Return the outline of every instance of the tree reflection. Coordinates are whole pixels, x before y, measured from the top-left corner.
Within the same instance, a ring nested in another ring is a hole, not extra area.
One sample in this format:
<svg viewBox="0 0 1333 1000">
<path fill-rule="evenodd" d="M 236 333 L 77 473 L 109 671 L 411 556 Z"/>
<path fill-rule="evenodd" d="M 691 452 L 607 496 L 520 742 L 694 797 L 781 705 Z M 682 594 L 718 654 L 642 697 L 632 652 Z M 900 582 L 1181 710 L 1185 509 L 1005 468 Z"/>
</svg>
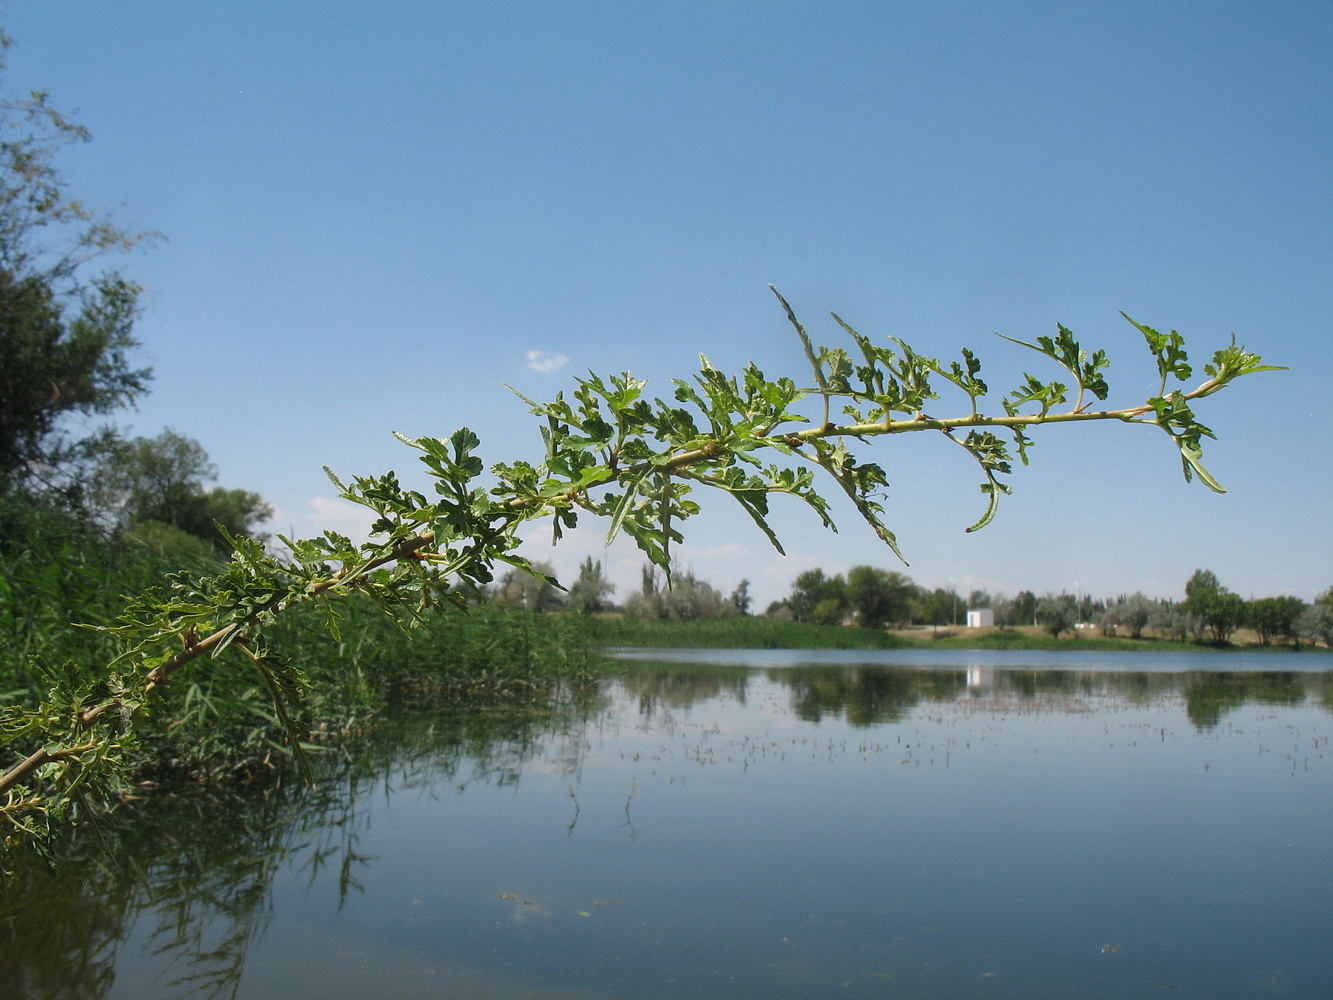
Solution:
<svg viewBox="0 0 1333 1000">
<path fill-rule="evenodd" d="M 268 928 L 275 874 L 286 865 L 307 872 L 310 884 L 336 876 L 340 903 L 359 889 L 358 872 L 374 860 L 359 848 L 371 800 L 427 787 L 445 777 L 451 784 L 516 782 L 525 761 L 548 751 L 548 742 L 579 731 L 600 704 L 597 693 L 560 690 L 527 705 L 479 703 L 446 711 L 400 708 L 393 722 L 356 746 L 324 757 L 314 786 L 284 780 L 262 789 L 173 788 L 169 794 L 155 794 L 69 836 L 48 855 L 22 854 L 6 859 L 10 868 L 0 883 L 0 963 L 4 996 L 32 1000 L 106 997 L 112 989 L 118 955 L 129 948 L 153 959 L 159 986 L 172 997 L 234 998 L 239 990 L 247 952 Z"/>
<path fill-rule="evenodd" d="M 1198 671 L 1183 675 L 1180 690 L 1184 697 L 1188 716 L 1195 725 L 1201 728 L 1215 727 L 1224 714 L 1249 702 L 1273 705 L 1292 706 L 1302 704 L 1312 695 L 1318 695 L 1317 686 L 1310 682 L 1321 676 L 1287 672 L 1275 673 L 1223 673 Z M 1327 700 L 1321 699 L 1325 708 L 1329 707 Z"/>
<path fill-rule="evenodd" d="M 1308 701 L 1333 712 L 1333 672 L 1189 672 L 1181 673 L 975 667 L 942 669 L 866 664 L 849 665 L 807 664 L 763 670 L 765 680 L 790 689 L 791 707 L 802 720 L 816 723 L 827 717 L 842 718 L 855 727 L 899 722 L 920 704 L 951 703 L 964 698 L 982 708 L 988 700 L 999 709 L 1016 707 L 1035 712 L 1086 712 L 1088 698 L 1117 699 L 1138 707 L 1180 698 L 1192 723 L 1200 729 L 1214 727 L 1226 712 L 1248 703 L 1294 706 Z M 661 708 L 688 708 L 711 699 L 725 697 L 744 704 L 748 686 L 757 674 L 732 664 L 724 666 L 640 661 L 617 679 L 626 691 L 639 698 L 640 714 L 648 717 Z"/>
</svg>

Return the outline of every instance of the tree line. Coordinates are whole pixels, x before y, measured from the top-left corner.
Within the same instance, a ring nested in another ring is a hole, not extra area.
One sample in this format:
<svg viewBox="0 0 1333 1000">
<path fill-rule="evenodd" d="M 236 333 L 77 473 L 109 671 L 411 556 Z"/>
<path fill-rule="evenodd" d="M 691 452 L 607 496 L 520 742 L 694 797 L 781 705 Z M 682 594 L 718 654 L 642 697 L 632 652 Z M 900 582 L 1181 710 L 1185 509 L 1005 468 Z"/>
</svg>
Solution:
<svg viewBox="0 0 1333 1000">
<path fill-rule="evenodd" d="M 824 625 L 853 625 L 870 628 L 944 627 L 965 625 L 968 610 L 989 609 L 995 627 L 1037 626 L 1057 638 L 1081 625 L 1094 626 L 1107 636 L 1140 639 L 1150 632 L 1155 638 L 1179 641 L 1191 639 L 1226 645 L 1240 628 L 1251 628 L 1262 645 L 1305 640 L 1333 647 L 1333 587 L 1310 603 L 1292 595 L 1245 600 L 1221 585 L 1213 571 L 1199 569 L 1186 581 L 1184 602 L 1149 597 L 1140 592 L 1107 599 L 1063 593 L 1041 595 L 1025 589 L 1012 597 L 974 589 L 964 596 L 952 588 L 927 588 L 917 585 L 905 573 L 859 564 L 844 574 L 829 575 L 819 567 L 796 576 L 787 596 L 768 605 L 763 615 L 771 620 Z M 688 621 L 751 614 L 750 581 L 742 580 L 728 596 L 690 570 L 680 568 L 668 578 L 650 563 L 643 564 L 641 587 L 618 606 L 610 599 L 616 587 L 605 578 L 602 564 L 588 556 L 567 592 L 559 587 L 548 563 L 533 564 L 534 573 L 513 570 L 483 595 L 500 605 L 536 612 L 606 613 L 616 611 L 632 618 Z"/>
<path fill-rule="evenodd" d="M 640 588 L 628 595 L 621 606 L 611 600 L 617 586 L 606 579 L 602 564 L 588 556 L 581 565 L 578 576 L 565 591 L 557 584 L 551 564 L 540 562 L 532 564 L 531 571 L 513 570 L 506 572 L 495 585 L 484 589 L 480 596 L 501 606 L 536 612 L 568 612 L 582 614 L 618 612 L 635 619 L 686 621 L 748 615 L 752 604 L 749 580 L 742 580 L 727 596 L 687 568 L 677 568 L 669 576 L 651 563 L 642 565 Z"/>
<path fill-rule="evenodd" d="M 820 567 L 798 574 L 787 597 L 769 604 L 763 615 L 773 620 L 826 625 L 853 625 L 871 628 L 964 625 L 968 610 L 987 608 L 997 627 L 1036 626 L 1057 637 L 1082 625 L 1095 626 L 1106 636 L 1140 639 L 1150 632 L 1155 638 L 1228 643 L 1239 628 L 1251 628 L 1263 645 L 1304 640 L 1333 647 L 1333 587 L 1310 603 L 1292 595 L 1245 600 L 1221 585 L 1212 571 L 1198 569 L 1185 585 L 1185 601 L 1153 598 L 1137 592 L 1108 599 L 1062 593 L 1041 595 L 1025 589 L 1012 597 L 974 589 L 964 596 L 952 588 L 922 588 L 903 573 L 860 564 L 844 574 L 829 575 Z M 509 572 L 489 595 L 499 603 L 534 611 L 606 612 L 616 610 L 635 618 L 685 620 L 750 614 L 749 580 L 743 580 L 728 597 L 689 570 L 676 572 L 668 583 L 652 564 L 643 565 L 641 587 L 618 608 L 609 599 L 615 587 L 604 578 L 601 565 L 588 557 L 567 594 L 558 589 L 551 578 L 549 565 L 537 564 L 540 575 Z"/>
<path fill-rule="evenodd" d="M 973 589 L 965 597 L 952 588 L 924 588 L 902 573 L 861 564 L 842 574 L 828 575 L 819 567 L 797 575 L 787 598 L 771 603 L 765 612 L 768 617 L 820 624 L 852 624 L 875 628 L 926 625 L 938 627 L 965 625 L 967 610 L 989 608 L 996 627 L 1039 626 L 1055 637 L 1084 624 L 1097 627 L 1104 635 L 1141 639 L 1150 629 L 1155 637 L 1183 641 L 1188 638 L 1225 645 L 1240 628 L 1252 628 L 1263 645 L 1303 639 L 1333 647 L 1333 587 L 1310 603 L 1292 595 L 1245 600 L 1221 585 L 1212 571 L 1198 569 L 1186 584 L 1184 602 L 1149 597 L 1139 592 L 1107 600 L 1067 593 L 1038 595 L 1026 589 L 1013 597 Z"/>
</svg>

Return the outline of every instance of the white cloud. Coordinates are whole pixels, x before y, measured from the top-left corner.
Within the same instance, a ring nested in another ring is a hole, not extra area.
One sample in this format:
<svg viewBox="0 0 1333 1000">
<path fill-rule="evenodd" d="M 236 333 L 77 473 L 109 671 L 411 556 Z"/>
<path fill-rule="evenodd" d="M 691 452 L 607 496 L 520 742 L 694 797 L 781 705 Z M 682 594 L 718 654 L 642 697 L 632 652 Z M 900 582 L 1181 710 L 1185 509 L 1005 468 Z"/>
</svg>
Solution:
<svg viewBox="0 0 1333 1000">
<path fill-rule="evenodd" d="M 554 371 L 566 365 L 570 360 L 568 356 L 562 353 L 536 350 L 528 350 L 526 354 L 528 368 L 543 373 Z"/>
</svg>

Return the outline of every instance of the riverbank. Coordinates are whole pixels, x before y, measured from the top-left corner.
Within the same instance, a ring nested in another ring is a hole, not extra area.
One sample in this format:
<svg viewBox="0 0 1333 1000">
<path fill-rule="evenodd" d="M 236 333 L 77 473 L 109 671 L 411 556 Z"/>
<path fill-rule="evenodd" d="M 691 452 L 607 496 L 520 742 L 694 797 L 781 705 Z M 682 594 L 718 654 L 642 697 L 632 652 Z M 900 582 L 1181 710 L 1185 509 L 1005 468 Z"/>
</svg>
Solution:
<svg viewBox="0 0 1333 1000">
<path fill-rule="evenodd" d="M 915 648 L 1123 651 L 1132 652 L 1268 650 L 1275 653 L 1316 650 L 1311 644 L 1262 646 L 1252 632 L 1237 632 L 1238 641 L 1224 645 L 1190 639 L 1178 641 L 1154 637 L 1134 638 L 1105 636 L 1095 629 L 1064 634 L 1057 638 L 1034 626 L 983 628 L 918 626 L 896 631 L 775 621 L 759 617 L 734 617 L 688 621 L 640 620 L 608 615 L 588 618 L 587 637 L 598 646 L 639 646 L 659 648 L 854 649 Z"/>
</svg>

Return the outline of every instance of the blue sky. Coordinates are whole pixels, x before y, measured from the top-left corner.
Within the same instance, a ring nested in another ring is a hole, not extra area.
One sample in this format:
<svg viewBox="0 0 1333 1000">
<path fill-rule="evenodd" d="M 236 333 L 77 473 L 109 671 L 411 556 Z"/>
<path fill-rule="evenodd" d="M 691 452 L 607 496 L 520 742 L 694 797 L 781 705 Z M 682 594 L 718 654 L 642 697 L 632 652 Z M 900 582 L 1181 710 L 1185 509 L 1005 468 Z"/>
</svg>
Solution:
<svg viewBox="0 0 1333 1000">
<path fill-rule="evenodd" d="M 730 371 L 750 360 L 805 381 L 800 350 L 765 284 L 776 283 L 819 340 L 835 340 L 831 309 L 872 337 L 898 336 L 936 357 L 976 349 L 996 400 L 1027 371 L 1055 378 L 1038 357 L 992 335 L 1037 338 L 1062 323 L 1111 355 L 1111 404 L 1137 404 L 1153 391 L 1153 360 L 1119 310 L 1157 328 L 1181 330 L 1199 363 L 1231 336 L 1290 371 L 1248 378 L 1198 408 L 1218 437 L 1205 456 L 1229 494 L 1184 484 L 1170 440 L 1144 427 L 1049 427 L 991 527 L 964 535 L 982 508 L 971 460 L 939 440 L 894 439 L 872 449 L 891 475 L 890 517 L 918 583 L 1004 591 L 1180 594 L 1194 568 L 1207 567 L 1243 596 L 1313 595 L 1333 584 L 1329 453 L 1333 238 L 1333 8 L 1321 3 L 733 3 L 118 2 L 11 0 L 2 22 L 15 41 L 3 83 L 11 94 L 45 87 L 96 139 L 62 157 L 73 191 L 166 240 L 117 264 L 149 288 L 138 335 L 157 382 L 126 429 L 151 436 L 167 425 L 204 443 L 228 486 L 258 490 L 280 510 L 273 528 L 303 534 L 355 525 L 321 473 L 414 475 L 412 455 L 389 434 L 444 435 L 465 424 L 480 432 L 487 461 L 541 457 L 537 428 L 504 383 L 546 399 L 584 371 L 632 371 L 662 395 L 705 354 Z M 896 561 L 846 509 L 835 537 L 795 506 L 777 514 L 786 560 L 718 496 L 690 534 L 680 560 L 726 592 L 746 576 L 761 605 L 784 595 L 797 571 Z M 605 557 L 622 596 L 638 582 L 639 555 L 590 526 L 553 551 L 538 530 L 530 553 L 568 575 L 587 553 Z"/>
</svg>

